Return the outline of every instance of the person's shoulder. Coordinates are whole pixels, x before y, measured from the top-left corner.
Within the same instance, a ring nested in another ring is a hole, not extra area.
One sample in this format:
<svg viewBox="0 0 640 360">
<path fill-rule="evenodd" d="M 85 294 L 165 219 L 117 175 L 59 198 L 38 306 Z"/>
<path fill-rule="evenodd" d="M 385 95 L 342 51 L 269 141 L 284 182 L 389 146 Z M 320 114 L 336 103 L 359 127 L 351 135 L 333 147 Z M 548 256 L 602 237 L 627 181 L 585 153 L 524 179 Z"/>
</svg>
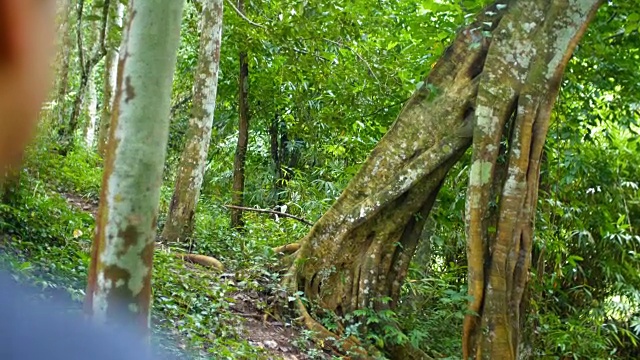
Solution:
<svg viewBox="0 0 640 360">
<path fill-rule="evenodd" d="M 0 273 L 0 359 L 6 360 L 19 359 L 23 360 L 34 359 L 69 360 L 92 359 L 102 360 L 131 359 L 151 359 L 148 349 L 138 341 L 140 337 L 135 335 L 133 331 L 119 329 L 117 332 L 93 324 L 78 314 L 69 313 L 62 310 L 71 304 L 62 304 L 58 301 L 46 301 L 38 300 L 38 292 L 25 286 L 17 284 L 6 274 Z"/>
</svg>

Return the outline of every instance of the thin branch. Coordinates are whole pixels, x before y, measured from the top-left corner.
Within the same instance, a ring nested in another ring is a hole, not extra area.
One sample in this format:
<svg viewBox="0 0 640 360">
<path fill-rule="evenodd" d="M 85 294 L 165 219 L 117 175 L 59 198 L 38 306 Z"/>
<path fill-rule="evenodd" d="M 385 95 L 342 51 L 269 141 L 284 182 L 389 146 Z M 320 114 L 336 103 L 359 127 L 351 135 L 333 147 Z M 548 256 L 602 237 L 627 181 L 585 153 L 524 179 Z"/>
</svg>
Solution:
<svg viewBox="0 0 640 360">
<path fill-rule="evenodd" d="M 626 32 L 624 31 L 626 30 L 621 30 L 603 39 L 604 41 L 608 41 L 618 37 L 624 36 Z"/>
<path fill-rule="evenodd" d="M 366 65 L 368 69 L 371 76 L 378 82 L 379 82 L 379 80 L 373 71 L 373 70 L 369 64 L 356 50 L 349 46 L 339 42 L 337 42 L 327 38 L 322 39 L 337 46 L 345 48 L 349 50 L 362 62 Z"/>
<path fill-rule="evenodd" d="M 301 49 L 299 49 L 292 47 L 290 47 L 288 48 L 296 53 L 304 55 L 310 55 L 310 54 L 309 51 Z M 321 60 L 326 62 L 330 61 L 328 59 L 314 53 L 312 55 L 318 59 L 319 60 Z"/>
<path fill-rule="evenodd" d="M 291 214 L 265 209 L 261 209 L 245 207 L 238 206 L 232 205 L 225 205 L 223 206 L 229 209 L 233 209 L 263 213 L 277 215 L 282 217 L 289 218 L 299 221 L 307 225 L 312 226 L 315 224 L 305 219 Z"/>
<path fill-rule="evenodd" d="M 267 27 L 261 24 L 254 22 L 245 16 L 245 14 L 240 11 L 233 3 L 231 0 L 227 0 L 228 3 L 240 17 L 246 21 L 250 24 L 254 26 L 266 29 Z"/>
</svg>

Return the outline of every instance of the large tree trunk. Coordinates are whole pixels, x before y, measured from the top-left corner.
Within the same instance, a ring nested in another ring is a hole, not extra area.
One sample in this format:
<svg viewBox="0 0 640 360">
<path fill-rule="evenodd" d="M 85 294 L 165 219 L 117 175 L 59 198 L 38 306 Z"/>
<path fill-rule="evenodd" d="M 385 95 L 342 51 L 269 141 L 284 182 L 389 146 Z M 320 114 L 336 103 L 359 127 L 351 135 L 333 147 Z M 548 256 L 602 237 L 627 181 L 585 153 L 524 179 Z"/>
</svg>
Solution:
<svg viewBox="0 0 640 360">
<path fill-rule="evenodd" d="M 238 139 L 234 161 L 232 193 L 232 205 L 242 207 L 244 203 L 245 169 L 246 155 L 248 146 L 249 130 L 249 117 L 248 98 L 249 74 L 247 58 L 247 52 L 241 51 L 239 57 L 240 68 L 239 77 L 239 130 Z M 231 226 L 234 228 L 243 228 L 242 210 L 238 209 L 231 209 Z M 238 10 L 244 14 L 244 0 L 238 0 Z"/>
<path fill-rule="evenodd" d="M 303 239 L 286 281 L 291 291 L 301 291 L 321 308 L 342 315 L 364 308 L 382 309 L 396 306 L 402 285 L 424 224 L 447 172 L 474 141 L 474 160 L 470 176 L 468 225 L 470 294 L 475 297 L 469 308 L 482 315 L 479 322 L 472 316 L 466 317 L 464 333 L 464 358 L 475 357 L 498 359 L 514 359 L 518 335 L 504 329 L 518 326 L 517 317 L 507 320 L 506 314 L 516 314 L 527 274 L 537 179 L 537 160 L 543 143 L 550 111 L 559 86 L 564 67 L 598 4 L 597 0 L 586 1 L 514 0 L 497 2 L 483 11 L 477 21 L 463 29 L 401 112 L 397 119 L 337 201 Z M 489 241 L 487 234 L 492 228 L 485 223 L 490 204 L 486 191 L 490 191 L 495 182 L 501 196 L 499 211 L 492 219 L 500 219 L 500 248 L 493 246 L 491 252 L 484 250 Z M 504 135 L 509 141 L 509 155 L 508 168 L 494 172 L 504 127 L 515 130 Z M 321 326 L 298 300 L 298 305 L 306 324 L 325 340 L 336 335 Z M 509 294 L 501 293 L 496 282 L 500 276 L 512 276 L 514 285 Z M 393 358 L 421 358 L 416 353 L 403 352 L 395 348 Z M 501 187 L 501 173 L 508 174 L 507 186 Z M 358 342 L 350 340 L 343 346 L 353 348 Z M 486 131 L 491 131 L 491 143 L 486 140 Z M 515 247 L 504 244 L 517 240 Z M 485 275 L 484 267 L 487 263 L 491 266 Z M 484 197 L 478 198 L 480 188 Z M 506 266 L 505 254 L 510 260 Z"/>
<path fill-rule="evenodd" d="M 509 4 L 510 9 L 494 32 L 495 38 L 489 50 L 476 100 L 476 123 L 473 140 L 473 154 L 467 200 L 466 219 L 469 294 L 473 299 L 468 309 L 477 315 L 466 315 L 463 333 L 463 358 L 492 359 L 516 359 L 518 355 L 523 297 L 528 281 L 533 239 L 534 220 L 538 191 L 540 161 L 549 123 L 550 115 L 559 90 L 565 66 L 600 4 L 599 0 L 577 1 L 538 1 L 514 1 Z M 494 200 L 497 206 L 488 205 Z"/>
<path fill-rule="evenodd" d="M 105 164 L 101 196 L 84 309 L 98 322 L 120 323 L 140 328 L 146 337 L 149 329 L 152 263 L 155 240 L 156 222 L 168 136 L 169 122 L 170 98 L 179 40 L 183 1 L 173 0 L 136 0 L 129 3 L 129 19 L 125 27 L 122 53 L 119 60 L 122 71 L 119 75 L 108 148 Z"/>
<path fill-rule="evenodd" d="M 110 17 L 107 24 L 108 43 L 109 43 L 105 60 L 104 70 L 103 95 L 100 121 L 97 139 L 98 147 L 98 152 L 103 158 L 105 155 L 108 138 L 109 129 L 116 86 L 116 82 L 118 70 L 118 47 L 120 43 L 120 36 L 114 36 L 115 31 L 112 29 L 122 27 L 125 6 L 119 0 L 115 7 L 110 10 Z"/>
<path fill-rule="evenodd" d="M 193 91 L 192 117 L 187 134 L 187 138 L 177 173 L 177 177 L 167 220 L 161 236 L 162 240 L 172 242 L 185 240 L 192 232 L 194 214 L 203 181 L 211 135 L 216 101 L 222 30 L 223 0 L 218 0 L 204 1 L 200 23 L 200 44 L 198 69 Z"/>
</svg>

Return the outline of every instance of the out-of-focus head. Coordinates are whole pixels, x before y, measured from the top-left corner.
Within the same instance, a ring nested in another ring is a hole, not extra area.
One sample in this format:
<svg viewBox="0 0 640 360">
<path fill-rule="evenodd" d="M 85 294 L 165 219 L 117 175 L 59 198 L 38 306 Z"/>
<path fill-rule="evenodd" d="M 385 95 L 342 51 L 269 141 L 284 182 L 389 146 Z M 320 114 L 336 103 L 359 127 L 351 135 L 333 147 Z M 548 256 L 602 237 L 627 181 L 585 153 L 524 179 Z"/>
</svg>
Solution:
<svg viewBox="0 0 640 360">
<path fill-rule="evenodd" d="M 17 163 L 20 159 L 24 149 L 33 134 L 38 113 L 47 94 L 51 76 L 51 62 L 55 47 L 55 0 L 0 0 L 0 173 L 6 166 Z"/>
</svg>

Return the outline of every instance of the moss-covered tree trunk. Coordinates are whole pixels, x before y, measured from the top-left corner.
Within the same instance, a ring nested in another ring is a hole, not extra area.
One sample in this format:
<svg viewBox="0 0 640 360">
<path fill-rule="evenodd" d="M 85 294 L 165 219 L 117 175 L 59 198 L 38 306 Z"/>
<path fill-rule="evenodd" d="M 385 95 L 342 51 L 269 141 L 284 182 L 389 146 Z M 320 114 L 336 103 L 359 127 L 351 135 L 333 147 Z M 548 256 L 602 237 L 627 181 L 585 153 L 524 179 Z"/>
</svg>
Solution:
<svg viewBox="0 0 640 360">
<path fill-rule="evenodd" d="M 533 214 L 536 200 L 539 158 L 552 106 L 556 96 L 564 68 L 576 44 L 598 6 L 598 0 L 511 0 L 503 0 L 491 5 L 480 14 L 477 21 L 463 29 L 435 66 L 428 77 L 404 107 L 393 126 L 382 139 L 337 201 L 302 240 L 286 281 L 292 291 L 301 291 L 323 310 L 343 315 L 362 308 L 383 309 L 397 305 L 401 287 L 424 224 L 447 172 L 473 142 L 474 161 L 471 167 L 467 220 L 470 293 L 474 298 L 469 308 L 481 316 L 467 316 L 464 329 L 464 358 L 514 359 L 517 352 L 520 298 L 528 271 Z M 298 300 L 299 308 L 307 325 L 316 331 L 317 336 L 326 340 L 335 335 L 319 324 Z M 402 347 L 394 349 L 392 356 L 399 359 L 424 357 L 416 352 L 405 352 Z M 498 211 L 490 211 L 491 195 L 499 196 Z M 508 161 L 501 166 L 497 161 L 499 152 L 507 153 Z M 346 341 L 344 347 L 352 347 L 358 342 Z M 506 139 L 506 148 L 500 144 Z"/>
<path fill-rule="evenodd" d="M 122 49 L 119 60 L 121 72 L 118 76 L 118 82 L 103 179 L 102 190 L 90 265 L 85 310 L 98 322 L 120 323 L 139 328 L 148 336 L 151 295 L 152 262 L 155 242 L 156 220 L 168 137 L 170 98 L 179 40 L 183 1 L 173 0 L 136 0 L 129 3 L 129 19 L 126 24 Z"/>
<path fill-rule="evenodd" d="M 517 359 L 524 291 L 527 286 L 530 266 L 541 157 L 552 109 L 560 87 L 564 69 L 574 49 L 600 4 L 600 0 L 576 0 L 558 1 L 539 0 L 510 2 L 510 9 L 494 32 L 494 39 L 488 53 L 476 102 L 473 154 L 467 198 L 466 220 L 469 293 L 473 298 L 469 309 L 476 314 L 465 317 L 463 336 L 463 357 L 481 359 Z M 496 207 L 488 206 L 495 201 Z"/>
<path fill-rule="evenodd" d="M 185 240 L 192 232 L 195 211 L 203 180 L 212 130 L 216 100 L 222 31 L 223 1 L 219 0 L 204 1 L 200 21 L 200 47 L 197 73 L 193 90 L 193 101 L 192 116 L 187 134 L 187 138 L 177 173 L 177 177 L 166 223 L 161 236 L 162 240 L 172 242 Z"/>
<path fill-rule="evenodd" d="M 238 140 L 234 159 L 232 193 L 232 205 L 242 207 L 244 203 L 245 172 L 246 156 L 248 147 L 249 133 L 249 112 L 248 101 L 249 71 L 246 51 L 242 50 L 239 56 L 240 69 L 239 70 L 239 102 L 238 111 L 239 117 Z M 231 226 L 234 228 L 243 228 L 242 209 L 231 209 Z M 244 0 L 238 0 L 238 9 L 241 13 L 245 13 L 244 6 Z"/>
</svg>

